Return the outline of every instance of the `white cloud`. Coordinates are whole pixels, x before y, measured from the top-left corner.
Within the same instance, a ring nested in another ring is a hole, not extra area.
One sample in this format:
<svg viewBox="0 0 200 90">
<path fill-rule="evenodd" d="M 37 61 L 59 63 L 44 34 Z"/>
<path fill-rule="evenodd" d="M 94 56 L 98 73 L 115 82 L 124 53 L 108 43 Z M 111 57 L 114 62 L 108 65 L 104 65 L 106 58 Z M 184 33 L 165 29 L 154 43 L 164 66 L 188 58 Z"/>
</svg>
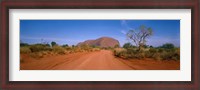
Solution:
<svg viewBox="0 0 200 90">
<path fill-rule="evenodd" d="M 121 23 L 122 27 L 123 27 L 127 30 L 133 30 L 135 28 L 130 27 L 127 21 L 125 20 L 121 20 Z"/>
<path fill-rule="evenodd" d="M 121 30 L 121 33 L 126 35 L 127 32 L 123 30 Z"/>
</svg>

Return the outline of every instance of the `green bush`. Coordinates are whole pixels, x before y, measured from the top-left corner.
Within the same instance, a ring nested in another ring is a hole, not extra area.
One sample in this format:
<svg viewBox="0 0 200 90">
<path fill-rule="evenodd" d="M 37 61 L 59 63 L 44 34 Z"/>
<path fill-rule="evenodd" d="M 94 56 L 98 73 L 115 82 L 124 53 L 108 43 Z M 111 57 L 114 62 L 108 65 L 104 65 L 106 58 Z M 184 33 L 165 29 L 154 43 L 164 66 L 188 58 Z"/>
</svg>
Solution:
<svg viewBox="0 0 200 90">
<path fill-rule="evenodd" d="M 114 55 L 118 57 L 120 57 L 124 55 L 125 53 L 126 55 L 127 50 L 122 48 L 115 48 L 114 51 Z"/>
<path fill-rule="evenodd" d="M 84 50 L 82 51 L 92 51 L 92 47 L 86 44 L 84 44 L 79 47 L 82 49 L 80 51 Z"/>
<path fill-rule="evenodd" d="M 156 53 L 158 52 L 158 50 L 154 48 L 150 48 L 150 49 L 144 52 L 145 53 L 145 57 L 148 58 L 154 58 Z"/>
<path fill-rule="evenodd" d="M 167 44 L 163 44 L 163 45 L 159 47 L 161 48 L 168 49 L 172 49 L 176 47 L 171 43 L 165 43 Z"/>
<path fill-rule="evenodd" d="M 180 60 L 180 49 L 178 48 L 165 49 L 163 48 L 149 48 L 142 50 L 138 51 L 140 50 L 137 50 L 137 48 L 131 48 L 123 49 L 125 48 L 121 48 L 119 49 L 115 49 L 114 51 L 114 55 L 121 58 L 130 58 L 141 59 L 148 58 L 152 58 L 156 60 Z"/>
<path fill-rule="evenodd" d="M 163 48 L 159 48 L 158 51 L 160 53 L 164 52 L 164 49 Z"/>
<path fill-rule="evenodd" d="M 153 54 L 152 58 L 156 60 L 164 60 L 161 58 L 161 54 L 157 52 L 158 53 Z"/>
<path fill-rule="evenodd" d="M 140 52 L 136 54 L 135 53 L 134 58 L 140 59 L 144 59 L 146 57 L 144 52 Z"/>
<path fill-rule="evenodd" d="M 157 49 L 153 48 L 151 48 L 150 47 L 149 52 L 154 54 L 155 53 L 157 52 Z"/>
<path fill-rule="evenodd" d="M 180 49 L 175 50 L 177 49 L 174 48 L 172 49 L 168 49 L 158 48 L 156 53 L 154 50 L 150 52 L 151 51 L 147 52 L 146 56 L 149 58 L 153 58 L 157 60 L 180 60 Z"/>
<path fill-rule="evenodd" d="M 161 58 L 162 56 L 163 60 L 180 60 L 180 49 L 174 49 L 176 48 L 172 49 L 165 49 L 167 50 L 163 52 Z"/>
<path fill-rule="evenodd" d="M 123 49 L 125 48 L 119 48 L 114 50 L 114 55 L 118 57 L 125 58 L 135 58 L 140 59 L 145 58 L 145 52 L 143 51 L 138 51 L 137 49 L 133 48 Z"/>
<path fill-rule="evenodd" d="M 120 47 L 117 43 L 114 47 L 115 48 L 119 48 Z"/>
<path fill-rule="evenodd" d="M 69 45 L 68 44 L 64 44 L 64 45 L 61 46 L 63 47 L 69 47 Z"/>
<path fill-rule="evenodd" d="M 74 49 L 71 47 L 63 47 L 64 49 L 68 51 Z"/>
<path fill-rule="evenodd" d="M 123 48 L 127 49 L 130 48 L 136 48 L 136 46 L 134 46 L 130 43 L 125 43 L 123 46 Z"/>
<path fill-rule="evenodd" d="M 46 51 L 51 51 L 51 48 L 48 46 L 44 44 L 34 44 L 36 45 L 31 45 L 30 48 L 31 52 L 35 52 Z"/>
<path fill-rule="evenodd" d="M 100 51 L 100 48 L 93 48 L 92 51 Z"/>
<path fill-rule="evenodd" d="M 26 53 L 31 53 L 31 51 L 29 47 L 27 46 L 23 47 L 20 47 L 20 53 L 25 53 L 28 54 Z"/>
<path fill-rule="evenodd" d="M 28 43 L 20 43 L 20 47 L 30 46 L 29 45 Z"/>
<path fill-rule="evenodd" d="M 53 48 L 53 52 L 54 52 L 58 54 L 65 54 L 65 49 L 62 47 L 58 46 L 54 46 Z"/>
</svg>

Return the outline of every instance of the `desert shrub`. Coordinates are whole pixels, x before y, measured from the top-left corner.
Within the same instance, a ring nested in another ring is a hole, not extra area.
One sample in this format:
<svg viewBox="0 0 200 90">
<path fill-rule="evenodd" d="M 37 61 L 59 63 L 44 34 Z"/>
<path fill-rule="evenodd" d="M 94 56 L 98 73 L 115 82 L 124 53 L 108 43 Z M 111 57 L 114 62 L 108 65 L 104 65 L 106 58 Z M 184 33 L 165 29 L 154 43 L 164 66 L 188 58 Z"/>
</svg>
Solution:
<svg viewBox="0 0 200 90">
<path fill-rule="evenodd" d="M 138 51 L 134 48 L 128 48 L 126 49 L 127 51 L 126 53 L 127 55 L 126 54 L 127 58 L 135 58 L 139 57 L 139 55 Z"/>
<path fill-rule="evenodd" d="M 69 47 L 69 45 L 68 44 L 64 44 L 64 45 L 61 46 L 63 47 Z"/>
<path fill-rule="evenodd" d="M 73 47 L 63 47 L 64 49 L 68 51 L 73 49 L 71 48 Z"/>
<path fill-rule="evenodd" d="M 29 46 L 29 44 L 27 43 L 20 43 L 20 47 Z"/>
<path fill-rule="evenodd" d="M 175 53 L 172 58 L 172 60 L 180 60 L 180 55 L 177 53 Z"/>
<path fill-rule="evenodd" d="M 141 54 L 141 52 L 139 53 L 133 55 L 132 54 L 130 58 L 143 59 L 145 58 L 145 53 L 142 52 Z"/>
<path fill-rule="evenodd" d="M 95 48 L 99 47 L 96 45 L 91 45 L 90 47 Z"/>
<path fill-rule="evenodd" d="M 157 52 L 153 54 L 152 58 L 156 60 L 164 60 L 161 58 L 161 54 Z"/>
<path fill-rule="evenodd" d="M 180 48 L 177 48 L 174 55 L 173 60 L 180 60 Z"/>
<path fill-rule="evenodd" d="M 54 50 L 52 51 L 58 54 L 65 54 L 65 49 L 62 47 L 58 46 L 54 46 L 52 49 Z"/>
<path fill-rule="evenodd" d="M 145 57 L 149 58 L 153 58 L 151 57 L 155 54 L 153 54 L 148 51 L 145 52 Z"/>
<path fill-rule="evenodd" d="M 119 48 L 120 47 L 117 43 L 114 47 L 115 48 Z"/>
<path fill-rule="evenodd" d="M 148 50 L 143 53 L 145 53 L 145 57 L 150 58 L 154 58 L 156 53 L 158 52 L 157 49 L 153 48 L 152 48 L 148 49 Z"/>
<path fill-rule="evenodd" d="M 51 48 L 48 46 L 44 44 L 34 44 L 36 45 L 31 45 L 30 48 L 31 52 L 35 52 L 44 51 L 51 51 Z"/>
<path fill-rule="evenodd" d="M 99 48 L 93 48 L 92 51 L 99 51 L 101 49 Z"/>
<path fill-rule="evenodd" d="M 150 55 L 154 55 L 153 56 L 149 58 L 153 58 L 157 60 L 180 60 L 180 49 L 176 49 L 174 48 L 168 49 L 158 48 L 156 53 L 150 53 Z"/>
<path fill-rule="evenodd" d="M 114 52 L 113 50 L 115 56 L 122 58 L 131 58 L 140 59 L 151 58 L 157 60 L 180 60 L 180 49 L 178 48 L 165 49 L 163 48 L 147 48 L 139 51 L 137 48 L 126 48 L 128 49 L 120 48 L 116 48 L 115 50 L 114 48 Z"/>
<path fill-rule="evenodd" d="M 180 49 L 179 48 L 175 48 L 175 46 L 174 45 L 170 43 L 165 43 L 167 44 L 164 44 L 161 46 L 157 48 L 156 47 L 158 54 L 157 53 L 152 57 L 155 59 L 160 58 L 158 59 L 167 60 L 180 60 Z"/>
<path fill-rule="evenodd" d="M 149 50 L 145 52 L 145 57 L 148 58 L 152 58 L 156 60 L 163 60 L 162 56 L 164 52 L 164 50 L 162 49 L 150 48 Z"/>
<path fill-rule="evenodd" d="M 144 50 L 139 50 L 141 51 L 136 50 L 134 52 L 136 53 L 132 56 L 134 57 L 132 58 L 143 59 L 146 57 L 146 51 Z"/>
<path fill-rule="evenodd" d="M 115 47 L 111 47 L 110 46 L 108 47 L 101 47 L 101 49 L 108 50 L 114 50 Z M 116 47 L 116 48 L 120 48 L 118 47 Z"/>
<path fill-rule="evenodd" d="M 138 52 L 137 49 L 133 48 L 128 48 L 126 49 L 128 54 L 136 54 Z"/>
<path fill-rule="evenodd" d="M 20 47 L 20 53 L 25 53 L 28 54 L 26 53 L 31 53 L 31 51 L 29 47 L 27 46 L 23 46 L 25 47 Z"/>
<path fill-rule="evenodd" d="M 86 44 L 84 44 L 80 46 L 82 50 L 79 51 L 85 50 L 83 51 L 92 51 L 92 47 Z"/>
<path fill-rule="evenodd" d="M 82 47 L 72 47 L 70 51 L 70 53 L 81 52 L 85 51 L 84 50 L 80 48 Z"/>
<path fill-rule="evenodd" d="M 164 49 L 162 48 L 158 48 L 158 52 L 160 53 L 164 52 Z"/>
<path fill-rule="evenodd" d="M 180 60 L 180 49 L 172 48 L 174 49 L 167 49 L 165 53 L 163 54 L 162 58 L 165 60 Z"/>
<path fill-rule="evenodd" d="M 145 58 L 145 52 L 143 51 L 138 51 L 137 49 L 133 48 L 123 49 L 125 48 L 118 48 L 114 50 L 114 55 L 118 57 L 125 58 L 135 58 L 140 59 Z"/>
<path fill-rule="evenodd" d="M 39 52 L 44 56 L 42 57 L 46 56 L 51 55 L 51 51 L 43 51 Z"/>
<path fill-rule="evenodd" d="M 172 49 L 176 47 L 174 45 L 170 43 L 165 43 L 167 44 L 163 44 L 163 45 L 159 47 L 161 48 L 168 49 Z"/>
<path fill-rule="evenodd" d="M 176 52 L 180 57 L 180 48 L 178 48 L 177 47 Z"/>
<path fill-rule="evenodd" d="M 143 44 L 143 48 L 149 48 L 150 46 L 145 44 L 144 46 Z"/>
<path fill-rule="evenodd" d="M 149 47 L 150 48 L 154 48 L 151 44 Z"/>
<path fill-rule="evenodd" d="M 136 48 L 136 46 L 134 46 L 130 43 L 125 43 L 123 46 L 123 48 L 127 49 L 130 48 Z"/>
<path fill-rule="evenodd" d="M 153 48 L 151 48 L 150 47 L 149 52 L 154 54 L 155 53 L 157 52 L 157 49 Z"/>
<path fill-rule="evenodd" d="M 171 54 L 173 53 L 165 51 L 161 53 L 160 52 L 161 56 L 160 56 L 163 60 L 167 60 L 171 59 L 172 54 L 171 56 Z"/>
<path fill-rule="evenodd" d="M 77 47 L 74 45 L 70 46 L 73 47 Z"/>
<path fill-rule="evenodd" d="M 124 55 L 126 52 L 127 54 L 127 50 L 122 48 L 116 48 L 112 51 L 114 51 L 114 55 L 118 57 L 120 57 Z"/>
<path fill-rule="evenodd" d="M 132 47 L 130 43 L 126 43 L 123 47 L 124 48 L 116 49 L 113 51 L 115 56 L 123 58 L 133 58 L 140 59 L 151 58 L 157 60 L 180 60 L 180 48 L 176 48 L 173 44 L 168 43 L 163 45 L 159 47 L 154 48 L 153 46 L 147 46 L 146 48 L 138 50 L 138 48 L 136 48 Z"/>
<path fill-rule="evenodd" d="M 118 57 L 125 58 L 126 59 L 130 57 L 130 55 L 126 53 L 128 52 L 126 51 L 120 51 L 122 52 L 118 52 L 117 55 Z"/>
</svg>

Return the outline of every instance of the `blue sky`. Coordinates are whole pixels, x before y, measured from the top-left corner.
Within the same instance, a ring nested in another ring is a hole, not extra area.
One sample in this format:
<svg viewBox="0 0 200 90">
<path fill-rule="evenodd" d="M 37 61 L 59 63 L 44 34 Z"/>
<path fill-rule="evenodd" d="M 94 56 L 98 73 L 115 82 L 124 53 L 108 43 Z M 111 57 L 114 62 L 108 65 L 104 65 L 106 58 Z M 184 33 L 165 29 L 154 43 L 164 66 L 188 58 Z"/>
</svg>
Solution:
<svg viewBox="0 0 200 90">
<path fill-rule="evenodd" d="M 172 43 L 176 46 L 180 46 L 180 20 L 20 20 L 20 41 L 31 44 L 46 42 L 51 43 L 51 41 L 55 41 L 56 42 L 60 45 L 65 44 L 71 45 L 75 45 L 80 42 L 91 39 L 97 39 L 97 38 L 105 36 L 114 38 L 118 40 L 119 40 L 121 47 L 124 43 L 128 42 L 132 42 L 129 40 L 127 40 L 126 33 L 127 32 L 131 29 L 136 30 L 142 25 L 144 25 L 153 29 L 153 36 L 147 39 L 147 43 L 148 45 L 159 46 L 165 43 Z"/>
</svg>

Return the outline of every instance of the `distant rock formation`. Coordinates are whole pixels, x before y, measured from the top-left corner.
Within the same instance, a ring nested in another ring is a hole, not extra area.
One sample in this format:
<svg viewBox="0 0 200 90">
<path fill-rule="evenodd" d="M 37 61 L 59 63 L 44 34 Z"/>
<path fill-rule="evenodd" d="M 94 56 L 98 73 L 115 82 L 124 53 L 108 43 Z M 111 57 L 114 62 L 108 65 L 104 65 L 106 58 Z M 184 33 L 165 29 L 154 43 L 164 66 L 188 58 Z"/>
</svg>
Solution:
<svg viewBox="0 0 200 90">
<path fill-rule="evenodd" d="M 103 37 L 99 38 L 95 40 L 87 40 L 83 42 L 78 43 L 77 46 L 86 45 L 93 46 L 106 47 L 104 48 L 111 47 L 115 47 L 116 45 L 120 45 L 118 40 L 115 39 L 110 37 Z"/>
</svg>

